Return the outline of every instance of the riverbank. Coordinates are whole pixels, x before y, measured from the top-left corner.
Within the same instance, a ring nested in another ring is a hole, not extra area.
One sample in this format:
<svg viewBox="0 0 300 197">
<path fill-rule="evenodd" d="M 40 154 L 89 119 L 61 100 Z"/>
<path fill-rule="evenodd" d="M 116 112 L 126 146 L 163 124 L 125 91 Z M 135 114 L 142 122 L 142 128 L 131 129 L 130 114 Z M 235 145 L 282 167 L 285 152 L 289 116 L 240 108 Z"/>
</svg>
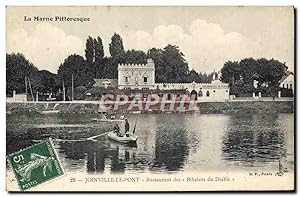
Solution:
<svg viewBox="0 0 300 197">
<path fill-rule="evenodd" d="M 130 108 L 129 104 L 119 104 L 118 109 L 113 106 L 117 104 L 115 103 L 106 104 L 105 106 L 111 108 L 111 111 L 118 113 L 199 113 L 208 114 L 212 113 L 215 114 L 238 113 L 294 113 L 294 101 L 242 101 L 238 102 L 200 102 L 193 105 L 192 107 L 187 103 L 183 105 L 184 109 L 180 108 L 179 103 L 176 103 L 170 111 L 171 104 L 167 102 L 162 110 L 161 103 L 155 105 L 147 106 L 150 108 L 146 108 L 146 104 L 140 105 L 141 108 L 137 107 Z M 101 110 L 101 105 L 97 102 L 43 102 L 33 103 L 35 102 L 20 103 L 6 102 L 6 111 L 8 114 L 23 113 L 73 113 L 80 114 L 93 113 L 97 113 Z"/>
<path fill-rule="evenodd" d="M 200 108 L 200 113 L 208 114 L 211 113 L 221 114 L 230 113 L 294 113 L 294 102 L 292 101 L 275 101 L 277 102 L 271 101 L 254 101 L 252 102 L 242 101 L 240 102 L 218 102 L 204 103 Z"/>
</svg>

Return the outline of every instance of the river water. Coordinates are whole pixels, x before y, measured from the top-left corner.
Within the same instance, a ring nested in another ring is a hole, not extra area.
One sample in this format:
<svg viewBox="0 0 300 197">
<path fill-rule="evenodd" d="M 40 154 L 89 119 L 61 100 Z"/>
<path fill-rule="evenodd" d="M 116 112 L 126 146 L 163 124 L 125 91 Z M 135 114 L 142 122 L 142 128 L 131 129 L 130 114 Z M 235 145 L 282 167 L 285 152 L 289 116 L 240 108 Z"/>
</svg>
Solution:
<svg viewBox="0 0 300 197">
<path fill-rule="evenodd" d="M 7 118 L 7 154 L 11 153 L 39 142 L 41 140 L 51 137 L 63 166 L 67 172 L 94 173 L 171 173 L 181 171 L 222 171 L 226 170 L 243 171 L 263 170 L 272 171 L 278 171 L 278 165 L 279 159 L 289 171 L 293 171 L 294 161 L 294 114 L 237 114 L 233 115 L 219 114 L 134 114 L 127 115 L 132 128 L 137 119 L 136 132 L 138 137 L 137 146 L 125 146 L 106 139 L 105 135 L 100 137 L 95 141 L 85 140 L 89 137 L 110 131 L 115 123 L 92 122 L 92 118 L 99 118 L 97 114 L 63 114 L 43 115 L 29 114 L 25 115 L 9 114 Z"/>
</svg>

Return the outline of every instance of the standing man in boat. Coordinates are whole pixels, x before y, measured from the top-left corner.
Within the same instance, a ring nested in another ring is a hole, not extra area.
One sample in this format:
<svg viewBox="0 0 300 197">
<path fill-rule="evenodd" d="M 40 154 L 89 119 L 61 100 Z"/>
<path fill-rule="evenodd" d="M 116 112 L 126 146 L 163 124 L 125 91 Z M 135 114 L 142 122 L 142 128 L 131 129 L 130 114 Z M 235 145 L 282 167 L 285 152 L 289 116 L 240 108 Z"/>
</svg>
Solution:
<svg viewBox="0 0 300 197">
<path fill-rule="evenodd" d="M 130 129 L 129 123 L 127 117 L 125 120 L 125 136 L 127 136 L 128 138 L 129 134 L 129 127 Z"/>
</svg>

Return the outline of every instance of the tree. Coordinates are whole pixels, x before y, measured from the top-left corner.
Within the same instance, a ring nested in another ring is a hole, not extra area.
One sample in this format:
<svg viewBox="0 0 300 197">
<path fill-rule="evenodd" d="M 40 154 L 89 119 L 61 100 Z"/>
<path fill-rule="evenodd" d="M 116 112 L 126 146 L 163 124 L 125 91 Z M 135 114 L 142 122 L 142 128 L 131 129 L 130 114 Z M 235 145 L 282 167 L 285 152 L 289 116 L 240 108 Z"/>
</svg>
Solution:
<svg viewBox="0 0 300 197">
<path fill-rule="evenodd" d="M 30 80 L 30 83 L 33 90 L 34 91 L 43 89 L 43 85 L 40 78 L 39 74 L 38 69 L 21 54 L 19 53 L 16 54 L 14 53 L 10 54 L 6 54 L 6 93 L 11 95 L 14 90 L 18 92 L 19 93 L 24 93 L 25 91 L 25 77 Z"/>
<path fill-rule="evenodd" d="M 282 78 L 287 72 L 287 66 L 283 63 L 282 63 L 277 60 L 271 59 L 272 60 L 267 60 L 264 58 L 262 58 L 257 60 L 257 80 L 259 81 L 259 85 L 260 85 L 267 82 L 271 85 L 275 86 L 279 86 L 279 82 Z"/>
<path fill-rule="evenodd" d="M 95 68 L 95 78 L 102 78 L 103 76 L 104 65 L 103 60 L 104 56 L 104 52 L 102 40 L 98 35 L 97 39 L 94 39 L 95 55 L 95 64 L 94 62 Z"/>
<path fill-rule="evenodd" d="M 282 78 L 287 72 L 288 68 L 285 64 L 273 59 L 269 60 L 264 59 L 266 58 L 262 58 L 257 60 L 257 73 L 258 87 L 259 91 L 264 92 L 268 95 L 273 97 L 277 96 L 277 94 L 280 88 L 279 87 L 279 82 Z"/>
<path fill-rule="evenodd" d="M 190 71 L 189 72 L 187 76 L 187 82 L 191 83 L 192 82 L 201 83 L 200 77 L 198 73 L 193 69 Z"/>
<path fill-rule="evenodd" d="M 56 84 L 56 81 L 57 75 L 50 72 L 46 70 L 41 70 L 40 72 L 39 70 L 39 75 L 41 80 L 42 86 L 43 84 L 43 89 L 40 90 L 41 93 L 51 92 L 56 93 L 56 92 L 58 88 Z"/>
<path fill-rule="evenodd" d="M 34 68 L 28 77 L 27 80 L 29 80 L 32 90 L 34 94 L 38 91 L 38 92 L 42 92 L 45 88 L 44 84 L 41 77 L 39 70 L 36 68 Z"/>
<path fill-rule="evenodd" d="M 124 62 L 121 63 L 134 64 L 145 64 L 147 61 L 147 57 L 146 53 L 140 50 L 136 50 L 132 49 L 133 50 L 127 50 L 125 54 L 124 55 Z"/>
<path fill-rule="evenodd" d="M 213 74 L 214 76 L 215 72 L 213 72 L 209 74 L 208 74 L 205 72 L 204 74 L 200 73 L 199 76 L 200 76 L 200 80 L 198 80 L 202 83 L 211 83 L 213 78 Z"/>
<path fill-rule="evenodd" d="M 75 95 L 74 96 L 76 100 L 84 100 L 86 91 L 87 91 L 87 88 L 83 86 L 77 86 L 74 91 L 75 93 Z"/>
<path fill-rule="evenodd" d="M 264 58 L 258 59 L 256 60 L 252 58 L 246 58 L 238 62 L 232 62 L 230 61 L 226 62 L 221 70 L 222 75 L 220 80 L 226 83 L 229 83 L 230 87 L 230 93 L 239 96 L 251 96 L 254 91 L 260 91 L 263 95 L 268 96 L 276 96 L 279 89 L 279 82 L 281 78 L 285 75 L 287 71 L 287 67 L 282 63 L 277 60 L 272 59 L 268 60 Z M 258 83 L 257 88 L 255 88 L 253 83 L 255 79 Z"/>
<path fill-rule="evenodd" d="M 119 63 L 125 63 L 125 53 L 122 39 L 120 35 L 115 33 L 114 34 L 111 39 L 111 43 L 109 45 L 109 49 L 111 56 L 111 57 L 103 59 L 103 63 L 104 67 L 103 70 L 104 76 L 103 74 L 102 78 L 117 78 L 117 68 Z"/>
<path fill-rule="evenodd" d="M 93 38 L 89 36 L 87 40 L 86 39 L 85 50 L 85 56 L 88 66 L 92 68 L 93 66 L 94 61 L 95 57 L 95 51 L 94 42 Z"/>
<path fill-rule="evenodd" d="M 236 86 L 240 80 L 241 78 L 241 73 L 239 63 L 235 61 L 236 62 L 233 62 L 229 61 L 225 63 L 221 70 L 222 75 L 221 76 L 221 81 L 225 83 L 229 83 L 230 89 L 230 93 L 233 94 L 237 94 L 236 90 Z"/>
<path fill-rule="evenodd" d="M 86 62 L 85 66 L 86 64 L 87 70 L 85 70 L 89 73 L 94 74 L 94 76 L 96 75 L 95 64 L 94 59 L 95 61 L 95 45 L 94 40 L 93 38 L 89 36 L 87 40 L 86 41 L 86 47 L 85 52 Z"/>
<path fill-rule="evenodd" d="M 104 52 L 102 40 L 99 36 L 97 38 L 93 38 L 89 36 L 86 41 L 85 58 L 86 56 L 87 65 L 89 73 L 91 73 L 94 78 L 102 78 L 102 74 L 104 67 L 103 60 L 104 56 Z"/>
<path fill-rule="evenodd" d="M 167 82 L 168 79 L 167 79 L 165 71 L 165 66 L 163 58 L 163 51 L 164 50 L 160 49 L 153 48 L 148 51 L 148 58 L 150 58 L 154 61 L 155 67 L 155 81 L 158 83 L 163 83 Z"/>
<path fill-rule="evenodd" d="M 122 39 L 120 35 L 115 33 L 114 34 L 111 39 L 111 43 L 109 45 L 109 50 L 112 58 L 117 58 L 121 56 L 125 53 Z"/>
<path fill-rule="evenodd" d="M 179 50 L 178 46 L 173 45 L 169 45 L 164 48 L 163 57 L 166 64 L 167 73 L 168 77 L 170 80 L 170 82 L 185 82 L 187 78 L 186 79 L 188 72 L 188 65 L 185 59 L 184 58 L 184 54 Z"/>
<path fill-rule="evenodd" d="M 157 82 L 162 83 L 168 83 L 166 82 L 172 83 L 185 82 L 188 80 L 188 76 L 189 70 L 188 64 L 184 58 L 184 54 L 179 50 L 178 46 L 172 45 L 167 45 L 163 50 L 154 48 L 149 50 L 148 52 L 148 56 L 154 60 L 156 71 L 156 78 Z"/>
<path fill-rule="evenodd" d="M 238 62 L 234 62 L 228 61 L 227 63 L 226 61 L 221 70 L 222 75 L 221 76 L 221 81 L 225 83 L 233 83 L 231 82 L 235 79 L 236 81 L 239 77 L 240 79 L 240 70 Z"/>
<path fill-rule="evenodd" d="M 81 86 L 83 86 L 87 88 L 92 86 L 95 82 L 94 82 L 92 74 L 87 67 L 87 61 L 85 61 L 83 57 L 79 55 L 74 54 L 69 56 L 68 56 L 61 65 L 60 64 L 58 71 L 59 83 L 61 86 L 64 80 L 64 83 L 67 88 L 71 88 L 72 84 L 72 76 L 73 74 L 74 86 L 74 87 Z"/>
</svg>

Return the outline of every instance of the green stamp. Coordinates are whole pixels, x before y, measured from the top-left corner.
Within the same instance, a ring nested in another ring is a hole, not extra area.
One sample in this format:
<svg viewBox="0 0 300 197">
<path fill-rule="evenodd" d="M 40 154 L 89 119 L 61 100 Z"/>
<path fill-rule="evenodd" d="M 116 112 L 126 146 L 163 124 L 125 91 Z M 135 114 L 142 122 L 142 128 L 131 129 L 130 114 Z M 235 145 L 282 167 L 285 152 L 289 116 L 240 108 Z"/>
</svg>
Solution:
<svg viewBox="0 0 300 197">
<path fill-rule="evenodd" d="M 18 182 L 19 187 L 23 191 L 60 176 L 64 174 L 63 168 L 62 167 L 55 152 L 55 150 L 52 144 L 51 140 L 46 140 L 42 142 L 27 148 L 19 151 L 8 156 L 9 162 Z"/>
</svg>

